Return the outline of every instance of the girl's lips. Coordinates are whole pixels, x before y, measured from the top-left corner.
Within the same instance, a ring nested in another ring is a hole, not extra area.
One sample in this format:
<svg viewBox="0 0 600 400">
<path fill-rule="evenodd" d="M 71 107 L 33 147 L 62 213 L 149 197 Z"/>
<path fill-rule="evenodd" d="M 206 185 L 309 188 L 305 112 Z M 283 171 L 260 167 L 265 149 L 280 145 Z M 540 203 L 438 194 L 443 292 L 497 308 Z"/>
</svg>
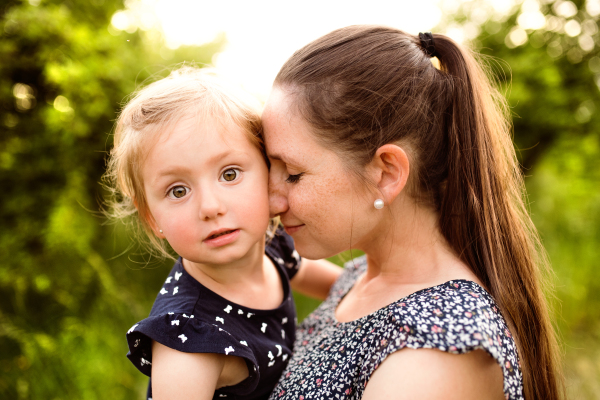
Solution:
<svg viewBox="0 0 600 400">
<path fill-rule="evenodd" d="M 227 245 L 235 241 L 238 237 L 240 233 L 240 229 L 235 229 L 228 233 L 211 239 L 204 239 L 204 243 L 211 247 L 219 247 Z"/>
<path fill-rule="evenodd" d="M 284 228 L 287 234 L 291 235 L 296 232 L 304 226 L 304 224 L 300 225 L 294 226 L 284 226 Z"/>
</svg>

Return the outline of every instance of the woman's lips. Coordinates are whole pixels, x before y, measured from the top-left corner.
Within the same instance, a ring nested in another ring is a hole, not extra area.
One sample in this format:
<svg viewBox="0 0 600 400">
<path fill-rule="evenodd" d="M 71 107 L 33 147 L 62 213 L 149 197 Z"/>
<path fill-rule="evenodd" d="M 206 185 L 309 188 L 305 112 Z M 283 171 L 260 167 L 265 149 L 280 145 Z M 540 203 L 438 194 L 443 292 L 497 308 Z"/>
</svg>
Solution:
<svg viewBox="0 0 600 400">
<path fill-rule="evenodd" d="M 284 224 L 284 228 L 287 234 L 291 235 L 299 230 L 306 225 L 302 224 L 301 225 L 291 226 L 285 226 Z"/>
<path fill-rule="evenodd" d="M 219 247 L 227 245 L 235 241 L 238 237 L 240 233 L 240 229 L 236 229 L 228 232 L 219 236 L 209 239 L 208 238 L 204 240 L 204 243 L 211 247 Z"/>
</svg>

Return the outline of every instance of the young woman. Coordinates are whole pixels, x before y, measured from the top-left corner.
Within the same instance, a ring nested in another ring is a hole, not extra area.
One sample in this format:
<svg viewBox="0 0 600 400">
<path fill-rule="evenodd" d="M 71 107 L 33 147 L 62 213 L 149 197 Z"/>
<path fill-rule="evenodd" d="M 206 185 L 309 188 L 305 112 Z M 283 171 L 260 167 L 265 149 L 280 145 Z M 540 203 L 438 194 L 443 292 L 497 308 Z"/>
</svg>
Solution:
<svg viewBox="0 0 600 400">
<path fill-rule="evenodd" d="M 348 263 L 342 277 L 336 282 L 327 300 L 301 324 L 297 332 L 294 354 L 271 399 L 353 398 L 372 399 L 555 399 L 563 395 L 557 364 L 557 345 L 540 282 L 545 260 L 538 237 L 523 203 L 524 187 L 511 140 L 504 99 L 491 85 L 471 53 L 443 35 L 422 34 L 414 36 L 392 28 L 373 26 L 352 26 L 329 33 L 296 52 L 280 70 L 263 114 L 267 153 L 271 161 L 270 178 L 271 213 L 278 215 L 301 256 L 310 259 L 327 257 L 348 249 L 360 249 L 367 254 Z M 439 59 L 439 69 L 433 65 L 431 57 Z"/>
</svg>

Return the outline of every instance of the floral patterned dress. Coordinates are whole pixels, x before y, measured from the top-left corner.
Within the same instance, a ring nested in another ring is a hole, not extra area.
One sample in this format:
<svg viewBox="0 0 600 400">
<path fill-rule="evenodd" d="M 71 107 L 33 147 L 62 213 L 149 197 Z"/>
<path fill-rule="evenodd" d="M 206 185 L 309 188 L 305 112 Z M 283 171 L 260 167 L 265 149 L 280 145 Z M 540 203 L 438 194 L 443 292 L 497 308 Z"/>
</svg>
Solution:
<svg viewBox="0 0 600 400">
<path fill-rule="evenodd" d="M 270 398 L 271 400 L 290 399 L 360 399 L 372 374 L 388 355 L 404 348 L 417 349 L 421 348 L 436 349 L 455 354 L 465 353 L 482 348 L 499 363 L 503 371 L 505 399 L 523 400 L 523 387 L 516 346 L 505 321 L 490 294 L 473 281 L 456 280 L 418 291 L 355 321 L 338 322 L 335 317 L 335 311 L 342 298 L 352 287 L 357 279 L 366 269 L 366 256 L 348 262 L 344 272 L 332 288 L 328 299 L 300 324 L 296 333 L 295 352 Z"/>
</svg>

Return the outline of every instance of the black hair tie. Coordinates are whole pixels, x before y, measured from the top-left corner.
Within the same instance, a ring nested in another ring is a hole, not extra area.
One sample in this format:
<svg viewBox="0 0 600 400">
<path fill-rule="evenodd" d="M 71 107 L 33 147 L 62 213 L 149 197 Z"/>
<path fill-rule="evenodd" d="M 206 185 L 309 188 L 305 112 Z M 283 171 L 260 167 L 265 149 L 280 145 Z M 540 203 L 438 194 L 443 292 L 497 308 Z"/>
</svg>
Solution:
<svg viewBox="0 0 600 400">
<path fill-rule="evenodd" d="M 422 32 L 418 34 L 420 41 L 422 47 L 424 51 L 430 58 L 438 56 L 437 55 L 433 36 L 431 32 L 427 32 L 423 33 Z"/>
</svg>

